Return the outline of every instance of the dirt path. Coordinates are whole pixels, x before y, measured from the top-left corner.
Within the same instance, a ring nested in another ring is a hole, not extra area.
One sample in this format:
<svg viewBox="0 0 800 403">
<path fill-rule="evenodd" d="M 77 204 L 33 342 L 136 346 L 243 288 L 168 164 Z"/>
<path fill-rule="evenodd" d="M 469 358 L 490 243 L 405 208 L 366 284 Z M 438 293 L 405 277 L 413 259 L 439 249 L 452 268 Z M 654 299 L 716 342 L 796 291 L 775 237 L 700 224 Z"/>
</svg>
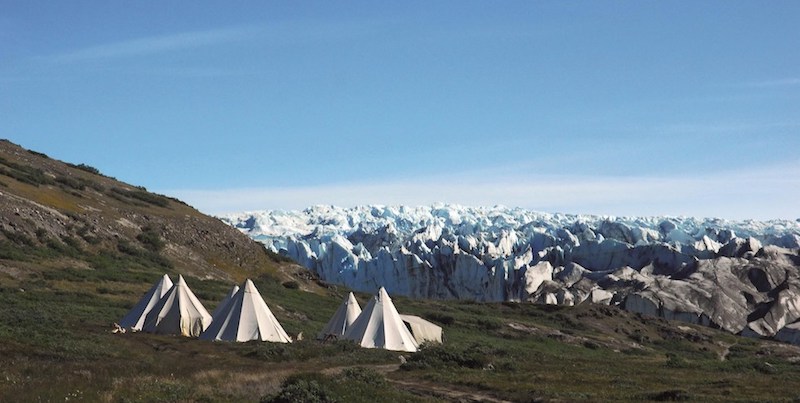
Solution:
<svg viewBox="0 0 800 403">
<path fill-rule="evenodd" d="M 346 369 L 351 368 L 355 368 L 359 367 L 372 369 L 381 374 L 385 375 L 391 372 L 398 370 L 400 366 L 399 364 L 386 364 L 384 365 L 358 365 L 344 366 L 327 368 L 320 371 L 325 375 L 330 376 L 339 374 Z"/>
<path fill-rule="evenodd" d="M 416 395 L 443 399 L 448 401 L 461 402 L 478 402 L 507 403 L 509 402 L 478 391 L 463 389 L 458 389 L 451 385 L 437 384 L 432 382 L 422 381 L 414 381 L 394 379 L 386 377 L 387 381 L 400 389 Z M 396 371 L 400 368 L 400 364 L 387 364 L 385 365 L 368 365 L 346 366 L 336 367 L 324 369 L 322 373 L 329 376 L 338 374 L 348 368 L 360 367 L 369 368 L 384 375 Z"/>
<path fill-rule="evenodd" d="M 425 381 L 410 381 L 393 379 L 387 378 L 388 381 L 397 387 L 410 393 L 422 396 L 428 396 L 456 402 L 480 402 L 503 403 L 510 403 L 509 401 L 503 400 L 478 391 L 460 389 L 456 389 L 448 385 L 436 384 Z"/>
</svg>

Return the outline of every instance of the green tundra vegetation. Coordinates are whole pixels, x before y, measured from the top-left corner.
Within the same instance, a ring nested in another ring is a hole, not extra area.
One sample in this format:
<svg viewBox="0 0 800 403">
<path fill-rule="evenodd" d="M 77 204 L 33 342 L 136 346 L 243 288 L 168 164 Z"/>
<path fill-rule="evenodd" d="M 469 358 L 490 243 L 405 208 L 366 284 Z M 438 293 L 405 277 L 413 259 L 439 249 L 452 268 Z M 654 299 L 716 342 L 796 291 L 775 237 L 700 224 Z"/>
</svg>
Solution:
<svg viewBox="0 0 800 403">
<path fill-rule="evenodd" d="M 288 333 L 306 337 L 291 344 L 206 342 L 188 338 L 137 333 L 111 334 L 112 327 L 162 273 L 177 274 L 166 267 L 142 265 L 136 257 L 121 255 L 114 263 L 93 268 L 62 267 L 42 269 L 24 260 L 15 266 L 32 273 L 22 282 L 3 278 L 0 297 L 0 395 L 4 401 L 61 400 L 68 398 L 113 401 L 347 401 L 372 401 L 377 398 L 392 401 L 456 400 L 468 396 L 511 401 L 586 400 L 781 400 L 799 397 L 800 365 L 796 347 L 734 336 L 719 331 L 635 315 L 605 306 L 554 307 L 512 303 L 490 304 L 448 301 L 416 301 L 395 297 L 395 304 L 401 312 L 420 315 L 443 326 L 446 339 L 444 345 L 427 345 L 414 354 L 360 348 L 347 341 L 321 343 L 314 338 L 334 311 L 346 290 L 321 286 L 312 279 L 297 277 L 298 287 L 286 287 L 280 279 L 266 273 L 253 280 Z M 212 309 L 232 285 L 218 280 L 186 279 L 207 308 Z M 358 294 L 362 307 L 370 296 Z"/>
</svg>

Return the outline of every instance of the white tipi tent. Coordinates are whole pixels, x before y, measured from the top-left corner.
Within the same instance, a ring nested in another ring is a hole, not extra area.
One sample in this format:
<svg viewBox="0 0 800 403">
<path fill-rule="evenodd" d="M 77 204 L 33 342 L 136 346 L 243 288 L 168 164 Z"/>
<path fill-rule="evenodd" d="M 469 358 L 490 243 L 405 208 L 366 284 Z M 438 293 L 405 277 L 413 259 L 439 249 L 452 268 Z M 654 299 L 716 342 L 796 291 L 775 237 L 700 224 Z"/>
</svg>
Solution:
<svg viewBox="0 0 800 403">
<path fill-rule="evenodd" d="M 414 352 L 418 350 L 418 345 L 414 338 L 404 324 L 385 289 L 381 287 L 376 296 L 372 298 L 358 317 L 352 324 L 344 335 L 344 339 L 356 341 L 360 346 L 368 348 L 381 348 L 389 350 Z"/>
<path fill-rule="evenodd" d="M 440 326 L 414 315 L 400 315 L 401 318 L 405 323 L 411 332 L 418 344 L 425 342 L 433 342 L 441 344 L 442 342 L 442 329 Z"/>
<path fill-rule="evenodd" d="M 347 296 L 319 335 L 317 339 L 340 338 L 345 334 L 347 330 L 361 313 L 362 311 L 352 292 L 350 292 Z"/>
<path fill-rule="evenodd" d="M 147 315 L 142 330 L 146 332 L 162 334 L 176 334 L 191 337 L 199 336 L 208 326 L 212 320 L 211 316 L 192 292 L 180 274 L 178 280 L 150 311 Z"/>
<path fill-rule="evenodd" d="M 162 278 L 150 288 L 144 296 L 140 300 L 121 320 L 119 324 L 121 328 L 127 329 L 133 331 L 141 331 L 144 324 L 146 316 L 150 311 L 174 284 L 171 280 L 165 273 Z"/>
<path fill-rule="evenodd" d="M 216 340 L 237 341 L 241 342 L 253 340 L 290 343 L 291 339 L 287 334 L 274 316 L 251 280 L 247 279 L 243 285 L 223 308 L 215 315 L 212 323 L 199 338 L 205 340 Z"/>
<path fill-rule="evenodd" d="M 216 317 L 218 313 L 224 309 L 226 305 L 238 291 L 240 286 L 234 285 L 230 291 L 220 302 L 211 314 L 212 320 Z"/>
</svg>

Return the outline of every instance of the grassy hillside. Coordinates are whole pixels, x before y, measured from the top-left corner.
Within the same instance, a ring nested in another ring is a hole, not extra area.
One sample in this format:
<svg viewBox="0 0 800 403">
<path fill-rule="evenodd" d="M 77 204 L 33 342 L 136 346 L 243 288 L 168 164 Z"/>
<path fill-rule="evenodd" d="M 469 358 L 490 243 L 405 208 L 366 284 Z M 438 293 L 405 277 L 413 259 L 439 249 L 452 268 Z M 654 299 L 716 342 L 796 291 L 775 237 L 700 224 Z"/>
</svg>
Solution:
<svg viewBox="0 0 800 403">
<path fill-rule="evenodd" d="M 631 314 L 611 307 L 586 305 L 572 308 L 515 304 L 491 304 L 393 299 L 400 312 L 420 315 L 444 326 L 446 345 L 428 346 L 415 355 L 359 348 L 347 342 L 321 343 L 313 338 L 335 310 L 347 290 L 320 284 L 302 268 L 269 253 L 236 231 L 182 203 L 105 177 L 90 167 L 65 164 L 3 141 L 0 145 L 0 360 L 0 401 L 329 401 L 515 401 L 698 400 L 780 401 L 800 398 L 800 351 L 797 347 L 733 336 L 723 332 Z M 210 311 L 235 282 L 251 277 L 288 333 L 305 338 L 290 345 L 266 343 L 215 343 L 177 337 L 142 334 L 111 334 L 112 323 L 119 320 L 162 273 L 186 275 L 187 283 Z M 364 306 L 370 296 L 362 294 L 357 297 Z"/>
<path fill-rule="evenodd" d="M 0 235 L 0 258 L 16 261 L 36 262 L 39 266 L 61 268 L 65 266 L 78 270 L 99 268 L 103 266 L 124 266 L 133 271 L 155 266 L 161 267 L 163 271 L 188 273 L 201 278 L 214 278 L 239 281 L 251 273 L 275 271 L 275 266 L 263 249 L 235 230 L 179 201 L 132 186 L 103 175 L 96 169 L 82 164 L 66 164 L 36 152 L 26 150 L 7 141 L 0 141 Z"/>
</svg>

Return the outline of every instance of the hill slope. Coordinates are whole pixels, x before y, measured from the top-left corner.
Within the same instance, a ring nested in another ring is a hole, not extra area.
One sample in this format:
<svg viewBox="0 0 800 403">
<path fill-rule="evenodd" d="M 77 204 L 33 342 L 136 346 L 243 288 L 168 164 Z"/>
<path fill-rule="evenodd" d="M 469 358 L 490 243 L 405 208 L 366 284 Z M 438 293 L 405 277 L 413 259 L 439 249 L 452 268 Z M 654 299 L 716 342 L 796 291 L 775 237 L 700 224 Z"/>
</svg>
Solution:
<svg viewBox="0 0 800 403">
<path fill-rule="evenodd" d="M 93 167 L 63 163 L 36 152 L 28 151 L 3 139 L 0 144 L 0 258 L 25 262 L 34 262 L 47 267 L 68 265 L 89 269 L 122 262 L 130 266 L 161 266 L 165 272 L 190 273 L 196 277 L 241 281 L 246 274 L 275 270 L 275 265 L 262 248 L 231 228 L 179 201 L 148 192 L 143 188 L 132 186 L 102 175 Z M 0 270 L 15 277 L 24 274 L 7 265 Z"/>
</svg>

